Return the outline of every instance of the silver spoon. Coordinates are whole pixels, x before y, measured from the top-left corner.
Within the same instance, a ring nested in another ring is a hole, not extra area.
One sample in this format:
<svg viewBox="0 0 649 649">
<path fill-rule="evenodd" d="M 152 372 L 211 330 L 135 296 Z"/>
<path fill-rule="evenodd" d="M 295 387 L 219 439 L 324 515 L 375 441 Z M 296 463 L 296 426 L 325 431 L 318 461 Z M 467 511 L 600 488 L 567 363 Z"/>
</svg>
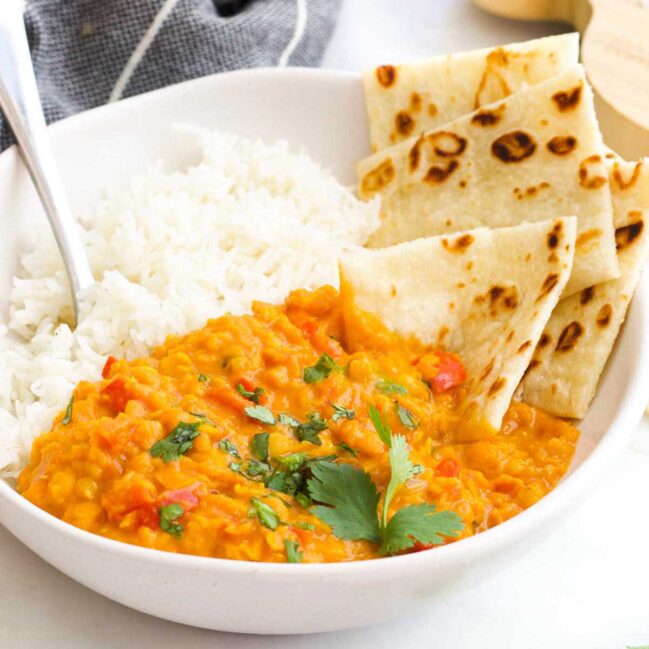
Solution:
<svg viewBox="0 0 649 649">
<path fill-rule="evenodd" d="M 79 293 L 95 281 L 74 219 L 72 215 L 51 149 L 36 83 L 22 15 L 21 3 L 16 0 L 0 0 L 0 106 L 17 140 L 21 154 L 47 215 L 63 259 L 70 284 L 76 322 L 79 315 Z"/>
</svg>

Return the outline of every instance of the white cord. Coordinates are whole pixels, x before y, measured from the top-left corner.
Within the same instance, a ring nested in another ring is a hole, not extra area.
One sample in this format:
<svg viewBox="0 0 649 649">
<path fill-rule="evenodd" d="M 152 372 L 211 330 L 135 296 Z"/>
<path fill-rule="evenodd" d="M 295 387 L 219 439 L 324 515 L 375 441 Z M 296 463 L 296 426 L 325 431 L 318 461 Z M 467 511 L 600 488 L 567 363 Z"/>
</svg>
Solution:
<svg viewBox="0 0 649 649">
<path fill-rule="evenodd" d="M 180 0 L 166 0 L 161 8 L 153 20 L 127 62 L 122 72 L 117 80 L 107 103 L 111 103 L 120 99 L 130 80 L 135 70 L 141 61 L 160 30 L 165 20 L 173 10 Z"/>
<path fill-rule="evenodd" d="M 307 20 L 307 4 L 306 0 L 296 0 L 296 10 L 297 14 L 294 33 L 288 44 L 282 53 L 278 61 L 278 67 L 286 67 L 290 58 L 303 36 L 305 31 Z"/>
</svg>

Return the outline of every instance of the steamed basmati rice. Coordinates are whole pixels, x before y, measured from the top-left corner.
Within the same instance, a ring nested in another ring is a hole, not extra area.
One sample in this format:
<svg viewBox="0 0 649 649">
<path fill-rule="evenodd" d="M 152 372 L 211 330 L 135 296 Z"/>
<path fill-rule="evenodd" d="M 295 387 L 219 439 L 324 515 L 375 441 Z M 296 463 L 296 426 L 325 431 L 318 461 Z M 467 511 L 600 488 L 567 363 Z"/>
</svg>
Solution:
<svg viewBox="0 0 649 649">
<path fill-rule="evenodd" d="M 182 333 L 202 326 L 207 319 L 229 312 L 239 314 L 248 311 L 253 300 L 282 301 L 291 289 L 337 283 L 337 259 L 342 250 L 364 243 L 378 225 L 378 203 L 360 203 L 351 193 L 305 155 L 289 152 L 286 143 L 271 145 L 214 133 L 200 135 L 204 154 L 200 163 L 181 173 L 163 173 L 158 166 L 131 179 L 128 186 L 110 191 L 92 213 L 79 215 L 83 237 L 97 283 L 87 292 L 78 328 L 74 332 L 63 322 L 71 315 L 66 275 L 50 234 L 44 229 L 34 250 L 22 255 L 20 274 L 13 286 L 8 327 L 0 324 L 0 475 L 15 475 L 26 460 L 33 438 L 50 427 L 54 416 L 65 407 L 76 382 L 97 379 L 108 354 L 130 358 L 142 356 L 171 333 Z"/>
</svg>

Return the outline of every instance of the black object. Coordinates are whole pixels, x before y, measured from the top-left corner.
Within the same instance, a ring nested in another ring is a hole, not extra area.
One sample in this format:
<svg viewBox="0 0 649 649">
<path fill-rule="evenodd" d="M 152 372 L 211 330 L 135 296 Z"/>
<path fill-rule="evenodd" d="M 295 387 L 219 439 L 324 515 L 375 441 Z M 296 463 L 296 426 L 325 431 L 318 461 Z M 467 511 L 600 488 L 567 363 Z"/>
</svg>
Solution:
<svg viewBox="0 0 649 649">
<path fill-rule="evenodd" d="M 213 0 L 217 13 L 222 17 L 230 17 L 240 13 L 251 0 Z"/>
</svg>

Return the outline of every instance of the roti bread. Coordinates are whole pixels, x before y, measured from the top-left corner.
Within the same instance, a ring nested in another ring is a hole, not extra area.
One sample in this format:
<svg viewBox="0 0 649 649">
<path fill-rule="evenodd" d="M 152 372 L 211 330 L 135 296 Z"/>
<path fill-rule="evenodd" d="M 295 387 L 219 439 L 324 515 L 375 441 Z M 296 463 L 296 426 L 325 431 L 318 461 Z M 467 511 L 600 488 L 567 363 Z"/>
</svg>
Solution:
<svg viewBox="0 0 649 649">
<path fill-rule="evenodd" d="M 593 106 L 592 93 L 581 66 L 576 66 L 557 77 L 451 122 L 436 130 L 381 151 L 359 163 L 360 197 L 368 199 L 378 194 L 382 199 L 382 225 L 370 239 L 369 246 L 379 247 L 427 236 L 455 232 L 485 226 L 495 228 L 548 219 L 548 215 L 577 215 L 577 240 L 573 271 L 566 288 L 566 295 L 619 276 L 614 237 L 611 199 L 602 141 Z"/>
<path fill-rule="evenodd" d="M 579 35 L 574 33 L 548 37 L 494 48 L 433 57 L 396 66 L 384 65 L 364 72 L 363 77 L 372 151 L 378 151 L 410 137 L 432 129 L 483 106 L 506 97 L 528 86 L 544 81 L 578 63 L 579 47 Z"/>
<path fill-rule="evenodd" d="M 423 342 L 460 354 L 467 371 L 466 395 L 460 405 L 462 441 L 488 436 L 499 430 L 513 393 L 530 361 L 537 342 L 570 274 L 576 235 L 576 218 L 568 217 L 494 230 L 483 228 L 447 236 L 425 238 L 378 250 L 363 249 L 343 255 L 340 262 L 343 315 L 347 323 L 356 308 L 377 316 L 391 329 L 403 335 L 413 335 Z"/>
<path fill-rule="evenodd" d="M 612 155 L 610 159 L 610 178 L 613 200 L 617 251 L 621 274 L 618 279 L 590 287 L 581 292 L 560 301 L 547 324 L 522 384 L 522 396 L 524 401 L 557 416 L 576 418 L 583 418 L 586 414 L 607 360 L 612 350 L 649 251 L 649 235 L 646 224 L 649 213 L 649 160 L 628 163 Z"/>
</svg>

